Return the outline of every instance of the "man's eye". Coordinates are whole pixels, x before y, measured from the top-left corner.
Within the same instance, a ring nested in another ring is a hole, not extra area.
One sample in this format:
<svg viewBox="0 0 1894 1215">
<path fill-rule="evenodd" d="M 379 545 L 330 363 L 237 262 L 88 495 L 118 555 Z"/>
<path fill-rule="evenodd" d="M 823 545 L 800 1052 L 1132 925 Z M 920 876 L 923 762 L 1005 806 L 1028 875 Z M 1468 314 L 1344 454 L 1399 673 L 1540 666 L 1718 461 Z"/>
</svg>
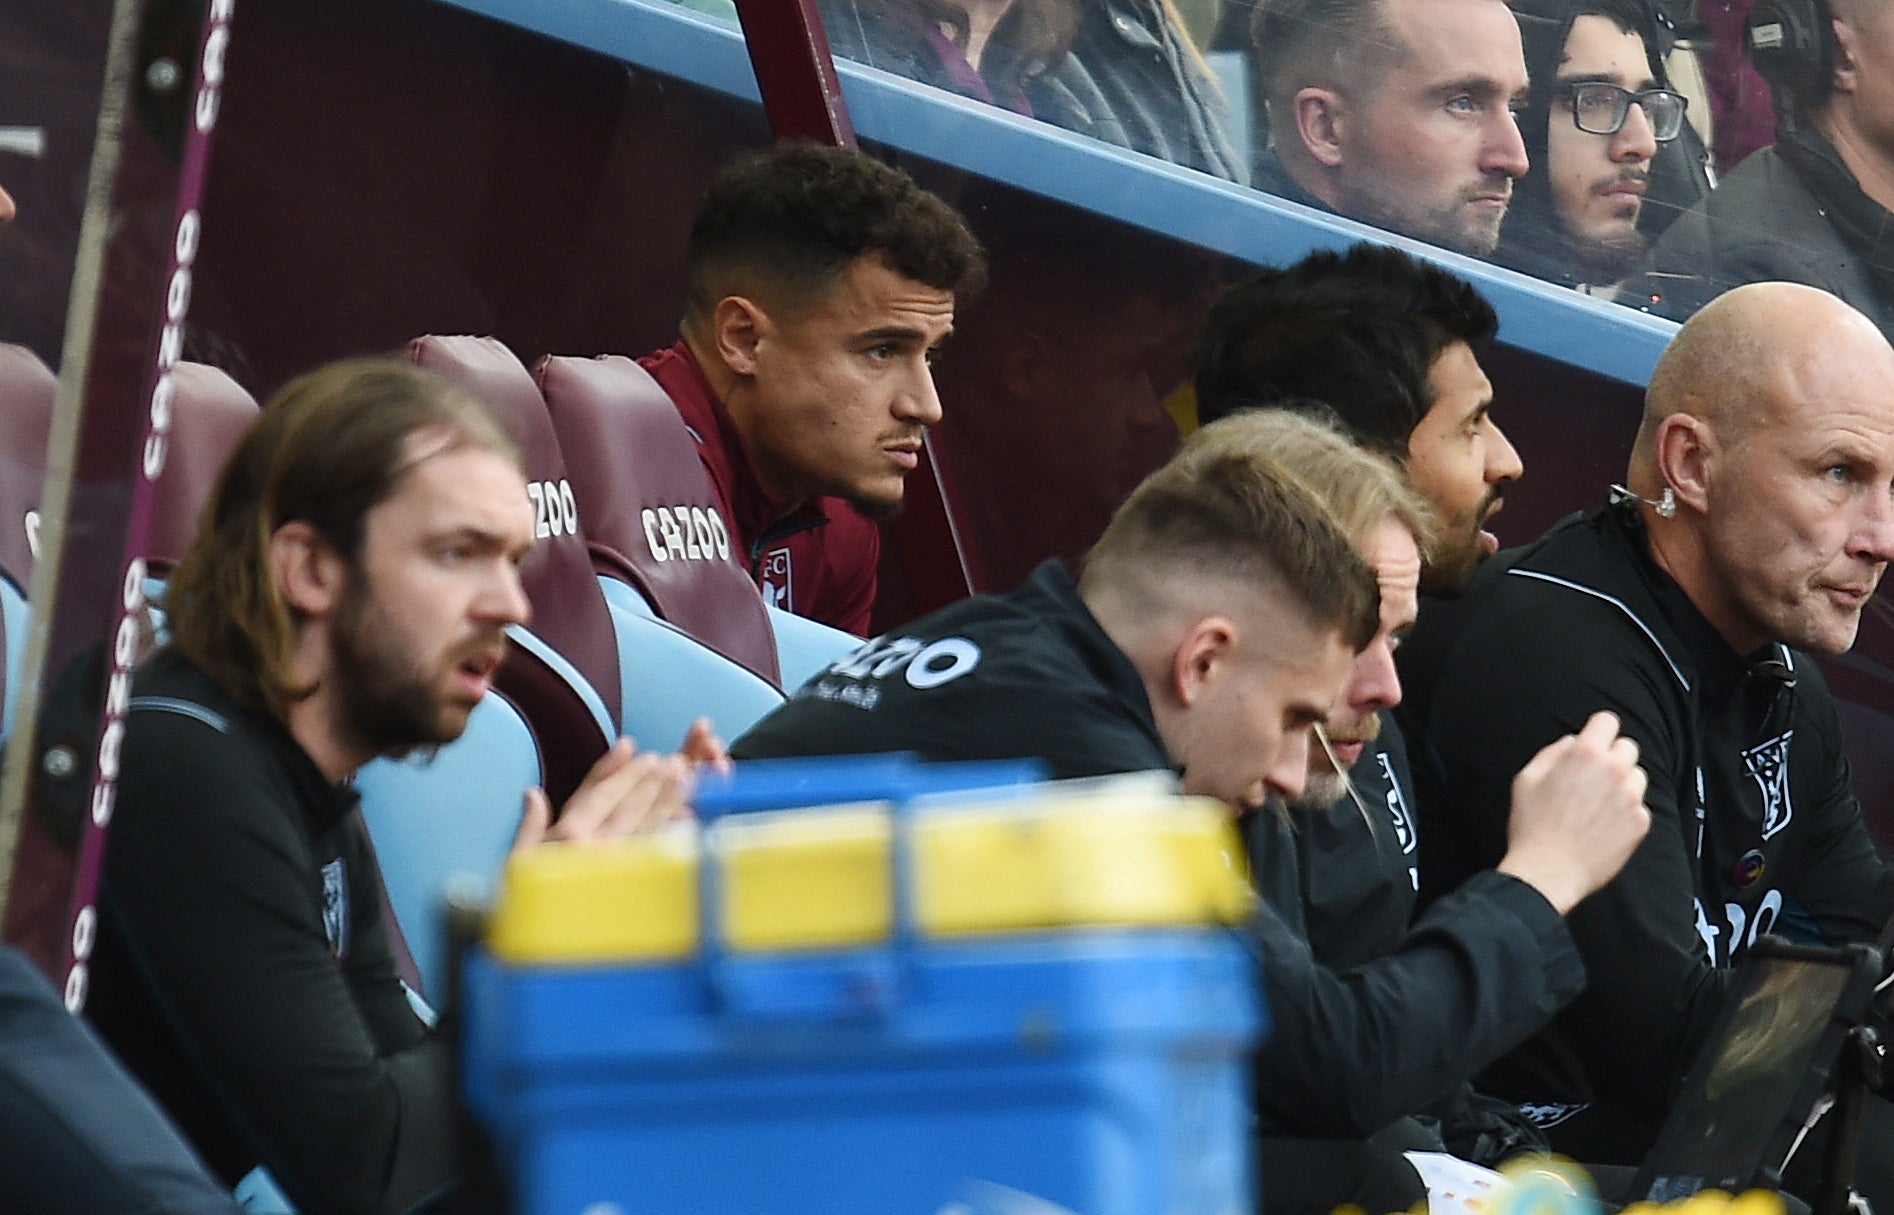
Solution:
<svg viewBox="0 0 1894 1215">
<path fill-rule="evenodd" d="M 1852 471 L 1848 465 L 1834 465 L 1825 470 L 1824 475 L 1830 480 L 1838 484 L 1844 484 L 1852 480 Z"/>
<path fill-rule="evenodd" d="M 1459 114 L 1476 114 L 1482 108 L 1477 100 L 1469 95 L 1458 95 L 1446 101 L 1446 108 L 1449 112 Z"/>
</svg>

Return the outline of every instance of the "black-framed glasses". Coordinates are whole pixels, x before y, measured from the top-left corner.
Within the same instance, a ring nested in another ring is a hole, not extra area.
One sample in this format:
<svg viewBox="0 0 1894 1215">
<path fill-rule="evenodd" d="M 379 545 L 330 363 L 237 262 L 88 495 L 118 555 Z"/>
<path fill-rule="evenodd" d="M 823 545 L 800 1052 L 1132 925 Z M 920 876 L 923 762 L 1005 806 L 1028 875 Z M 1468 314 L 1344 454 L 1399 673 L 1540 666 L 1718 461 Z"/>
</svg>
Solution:
<svg viewBox="0 0 1894 1215">
<path fill-rule="evenodd" d="M 1558 94 L 1570 104 L 1574 123 L 1580 131 L 1600 135 L 1612 135 L 1620 131 L 1634 102 L 1642 107 L 1657 142 L 1666 142 L 1677 137 L 1681 131 L 1688 103 L 1685 95 L 1666 89 L 1654 89 L 1635 93 L 1613 84 L 1602 82 L 1578 82 L 1562 86 Z"/>
</svg>

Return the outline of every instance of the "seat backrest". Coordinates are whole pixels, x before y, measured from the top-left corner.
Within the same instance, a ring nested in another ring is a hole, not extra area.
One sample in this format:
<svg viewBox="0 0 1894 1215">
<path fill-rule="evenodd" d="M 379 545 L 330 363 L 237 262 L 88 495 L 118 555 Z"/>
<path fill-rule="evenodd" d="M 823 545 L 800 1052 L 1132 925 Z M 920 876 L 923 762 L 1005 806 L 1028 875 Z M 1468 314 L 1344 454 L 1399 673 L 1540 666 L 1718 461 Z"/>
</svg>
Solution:
<svg viewBox="0 0 1894 1215">
<path fill-rule="evenodd" d="M 203 364 L 180 363 L 174 368 L 172 418 L 164 465 L 157 484 L 145 552 L 151 574 L 166 577 L 190 546 L 200 517 L 226 462 L 255 421 L 260 408 L 250 394 L 223 371 Z"/>
<path fill-rule="evenodd" d="M 562 805 L 615 735 L 621 711 L 617 644 L 610 615 L 591 566 L 576 502 L 551 422 L 532 376 L 507 347 L 493 338 L 428 336 L 409 343 L 409 358 L 479 396 L 518 446 L 535 509 L 536 541 L 520 572 L 533 612 L 529 634 L 516 633 L 516 641 L 536 637 L 545 648 L 514 643 L 494 685 L 518 708 L 539 742 L 546 788 L 555 806 Z"/>
<path fill-rule="evenodd" d="M 37 527 L 57 385 L 56 376 L 32 351 L 23 346 L 0 344 L 0 571 L 23 592 L 29 587 L 37 549 Z"/>
<path fill-rule="evenodd" d="M 783 689 L 790 694 L 842 657 L 862 647 L 865 643 L 861 638 L 832 626 L 768 605 L 767 610 L 776 638 L 781 667 Z"/>
<path fill-rule="evenodd" d="M 533 735 L 523 718 L 501 693 L 484 697 L 475 708 L 461 737 L 429 756 L 374 760 L 359 771 L 355 783 L 386 887 L 390 908 L 405 937 L 427 993 L 438 1005 L 448 997 L 445 931 L 441 914 L 446 895 L 458 883 L 480 896 L 493 891 L 519 821 L 526 789 L 542 780 Z"/>
<path fill-rule="evenodd" d="M 626 732 L 645 750 L 676 751 L 694 720 L 705 717 L 724 740 L 734 740 L 784 701 L 778 687 L 661 619 L 615 606 L 612 613 L 619 633 L 622 670 L 628 689 L 625 719 Z"/>
<path fill-rule="evenodd" d="M 634 360 L 609 354 L 593 360 L 557 355 L 541 360 L 534 370 L 568 464 L 597 573 L 635 587 L 665 621 L 780 687 L 779 654 L 759 590 L 730 542 L 730 531 L 686 425 L 662 387 Z"/>
</svg>

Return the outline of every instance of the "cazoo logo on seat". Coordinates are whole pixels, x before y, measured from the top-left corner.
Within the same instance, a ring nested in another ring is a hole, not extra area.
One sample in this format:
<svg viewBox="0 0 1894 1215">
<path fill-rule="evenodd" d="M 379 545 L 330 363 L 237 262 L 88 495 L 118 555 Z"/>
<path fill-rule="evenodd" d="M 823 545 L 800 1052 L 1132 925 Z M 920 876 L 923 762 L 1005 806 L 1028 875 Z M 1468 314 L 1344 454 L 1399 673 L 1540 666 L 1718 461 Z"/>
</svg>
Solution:
<svg viewBox="0 0 1894 1215">
<path fill-rule="evenodd" d="M 558 481 L 528 481 L 527 489 L 535 511 L 535 540 L 579 534 L 578 511 L 573 491 L 568 480 L 562 478 Z"/>
<path fill-rule="evenodd" d="M 730 539 L 725 523 L 714 508 L 681 505 L 646 508 L 641 513 L 641 521 L 650 551 L 657 561 L 684 560 L 728 560 L 730 556 Z"/>
</svg>

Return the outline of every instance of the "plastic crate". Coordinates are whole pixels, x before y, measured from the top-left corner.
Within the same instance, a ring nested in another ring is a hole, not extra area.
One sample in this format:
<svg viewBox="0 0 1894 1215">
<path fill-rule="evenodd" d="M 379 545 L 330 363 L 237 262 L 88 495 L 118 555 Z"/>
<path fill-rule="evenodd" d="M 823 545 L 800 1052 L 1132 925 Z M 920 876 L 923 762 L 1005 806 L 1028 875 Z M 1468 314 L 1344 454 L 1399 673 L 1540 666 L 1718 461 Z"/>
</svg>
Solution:
<svg viewBox="0 0 1894 1215">
<path fill-rule="evenodd" d="M 734 819 L 709 830 L 701 868 L 691 836 L 533 858 L 542 872 L 513 871 L 496 917 L 495 950 L 471 958 L 466 975 L 465 1067 L 470 1103 L 492 1130 L 523 1215 L 817 1215 L 1232 1215 L 1253 1210 L 1247 1061 L 1262 1025 L 1256 961 L 1231 923 L 1243 917 L 1247 887 L 1221 807 L 1175 797 L 1063 794 L 1054 785 L 1046 798 L 907 814 L 862 809 Z M 630 918 L 672 926 L 623 934 L 618 959 L 572 964 L 558 924 Z M 967 866 L 984 856 L 1030 891 L 979 889 Z M 1128 889 L 1114 897 L 1086 887 L 1091 877 Z M 773 899 L 787 930 L 765 932 Z"/>
</svg>

